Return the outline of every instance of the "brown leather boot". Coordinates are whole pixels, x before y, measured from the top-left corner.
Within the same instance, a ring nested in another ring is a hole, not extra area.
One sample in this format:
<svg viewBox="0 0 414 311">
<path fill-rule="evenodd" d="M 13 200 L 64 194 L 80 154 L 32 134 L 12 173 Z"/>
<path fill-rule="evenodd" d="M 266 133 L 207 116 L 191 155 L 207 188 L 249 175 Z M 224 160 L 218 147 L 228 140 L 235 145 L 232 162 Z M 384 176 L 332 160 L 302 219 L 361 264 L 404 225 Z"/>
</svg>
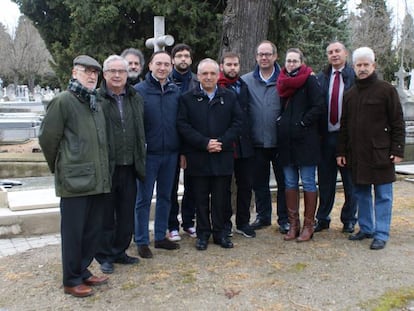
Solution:
<svg viewBox="0 0 414 311">
<path fill-rule="evenodd" d="M 309 241 L 313 236 L 314 230 L 314 224 L 315 220 L 314 220 L 317 202 L 317 192 L 304 192 L 304 201 L 305 205 L 304 218 L 304 223 L 302 231 L 300 235 L 297 239 L 297 242 Z"/>
<path fill-rule="evenodd" d="M 285 192 L 287 212 L 290 225 L 290 228 L 288 232 L 284 237 L 284 240 L 287 241 L 293 240 L 297 237 L 298 237 L 300 232 L 299 211 L 299 191 L 296 189 L 287 189 Z"/>
</svg>

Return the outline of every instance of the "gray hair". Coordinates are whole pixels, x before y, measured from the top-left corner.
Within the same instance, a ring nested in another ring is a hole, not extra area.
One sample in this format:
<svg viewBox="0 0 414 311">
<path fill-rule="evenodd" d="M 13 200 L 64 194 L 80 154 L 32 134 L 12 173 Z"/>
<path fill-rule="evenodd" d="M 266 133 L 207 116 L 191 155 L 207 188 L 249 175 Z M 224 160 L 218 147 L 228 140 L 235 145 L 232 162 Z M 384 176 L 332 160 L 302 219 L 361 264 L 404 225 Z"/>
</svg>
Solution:
<svg viewBox="0 0 414 311">
<path fill-rule="evenodd" d="M 373 63 L 375 63 L 375 55 L 372 49 L 368 47 L 360 47 L 353 52 L 352 59 L 353 63 L 355 64 L 358 59 L 364 58 L 369 60 Z"/>
<path fill-rule="evenodd" d="M 145 65 L 145 61 L 143 53 L 139 50 L 134 48 L 127 48 L 121 53 L 121 57 L 125 58 L 126 56 L 130 54 L 134 55 L 138 57 L 140 61 L 140 65 L 142 69 Z"/>
<path fill-rule="evenodd" d="M 124 63 L 126 71 L 128 68 L 128 62 L 122 57 L 118 55 L 111 55 L 104 61 L 103 66 L 103 70 L 104 72 L 107 71 L 110 63 L 116 61 L 122 61 Z"/>
<path fill-rule="evenodd" d="M 202 60 L 201 60 L 199 64 L 198 65 L 197 69 L 197 73 L 200 73 L 201 69 L 205 64 L 209 63 L 213 64 L 216 68 L 216 70 L 217 74 L 219 71 L 219 67 L 218 63 L 214 60 L 210 58 L 206 58 Z"/>
</svg>

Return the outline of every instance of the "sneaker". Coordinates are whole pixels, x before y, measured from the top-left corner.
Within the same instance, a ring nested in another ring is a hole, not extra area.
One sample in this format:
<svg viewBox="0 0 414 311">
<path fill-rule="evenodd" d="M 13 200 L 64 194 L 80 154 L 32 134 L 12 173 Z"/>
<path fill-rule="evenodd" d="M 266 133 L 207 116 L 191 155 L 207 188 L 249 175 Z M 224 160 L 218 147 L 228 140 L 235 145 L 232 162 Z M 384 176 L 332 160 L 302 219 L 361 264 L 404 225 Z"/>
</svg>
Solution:
<svg viewBox="0 0 414 311">
<path fill-rule="evenodd" d="M 245 226 L 240 228 L 236 228 L 235 232 L 240 234 L 247 238 L 252 238 L 256 237 L 256 234 L 254 230 L 248 225 Z"/>
<path fill-rule="evenodd" d="M 195 238 L 197 237 L 196 230 L 194 227 L 190 227 L 186 229 L 183 230 L 190 236 L 190 237 Z"/>
<path fill-rule="evenodd" d="M 168 237 L 170 241 L 180 241 L 181 239 L 180 235 L 179 234 L 178 230 L 172 230 L 171 232 L 170 230 Z"/>
</svg>

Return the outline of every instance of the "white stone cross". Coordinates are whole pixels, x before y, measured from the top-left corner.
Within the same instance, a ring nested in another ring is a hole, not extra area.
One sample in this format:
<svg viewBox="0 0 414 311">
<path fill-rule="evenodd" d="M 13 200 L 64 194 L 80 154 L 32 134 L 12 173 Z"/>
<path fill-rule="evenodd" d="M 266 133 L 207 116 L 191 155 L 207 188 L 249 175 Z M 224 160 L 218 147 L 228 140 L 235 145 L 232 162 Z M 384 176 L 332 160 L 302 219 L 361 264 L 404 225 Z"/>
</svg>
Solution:
<svg viewBox="0 0 414 311">
<path fill-rule="evenodd" d="M 404 80 L 408 75 L 407 73 L 401 65 L 398 71 L 394 73 L 395 77 L 399 78 L 398 79 L 398 88 L 400 88 L 402 90 L 406 89 L 405 88 Z"/>
<path fill-rule="evenodd" d="M 154 37 L 149 39 L 147 39 L 145 44 L 147 48 L 149 48 L 154 49 L 154 53 L 155 52 L 166 49 L 165 48 L 165 46 L 172 46 L 174 43 L 174 37 L 170 35 L 165 35 L 165 20 L 164 16 L 154 16 Z"/>
</svg>

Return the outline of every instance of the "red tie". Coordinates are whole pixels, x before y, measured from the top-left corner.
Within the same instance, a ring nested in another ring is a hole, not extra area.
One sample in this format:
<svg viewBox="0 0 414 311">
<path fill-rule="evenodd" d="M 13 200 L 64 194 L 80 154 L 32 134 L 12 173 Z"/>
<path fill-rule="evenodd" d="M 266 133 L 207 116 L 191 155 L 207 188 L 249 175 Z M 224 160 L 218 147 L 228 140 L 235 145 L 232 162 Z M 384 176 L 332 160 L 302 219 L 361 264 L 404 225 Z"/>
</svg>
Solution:
<svg viewBox="0 0 414 311">
<path fill-rule="evenodd" d="M 330 115 L 330 123 L 334 125 L 338 122 L 338 99 L 339 95 L 340 77 L 340 71 L 335 71 L 335 76 L 333 85 L 331 98 Z"/>
</svg>

